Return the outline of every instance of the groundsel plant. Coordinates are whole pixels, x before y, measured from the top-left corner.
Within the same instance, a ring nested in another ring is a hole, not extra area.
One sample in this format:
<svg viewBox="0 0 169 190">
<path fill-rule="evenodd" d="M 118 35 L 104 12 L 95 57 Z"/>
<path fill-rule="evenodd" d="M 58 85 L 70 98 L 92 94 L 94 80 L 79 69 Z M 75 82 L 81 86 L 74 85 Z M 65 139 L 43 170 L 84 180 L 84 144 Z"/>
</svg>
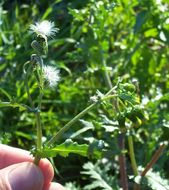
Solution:
<svg viewBox="0 0 169 190">
<path fill-rule="evenodd" d="M 35 23 L 35 25 L 30 25 L 30 29 L 31 33 L 35 34 L 36 38 L 32 41 L 31 45 L 34 50 L 34 54 L 31 55 L 31 59 L 24 64 L 25 84 L 26 90 L 30 105 L 24 105 L 28 110 L 34 113 L 36 121 L 37 137 L 36 150 L 32 151 L 35 157 L 34 163 L 38 165 L 39 162 L 42 157 L 55 156 L 58 152 L 64 156 L 70 153 L 75 153 L 80 154 L 84 156 L 88 156 L 88 145 L 79 145 L 71 141 L 66 141 L 66 146 L 64 143 L 52 149 L 51 145 L 56 141 L 77 121 L 97 105 L 102 102 L 108 99 L 116 97 L 114 90 L 118 87 L 116 86 L 107 93 L 105 95 L 97 91 L 93 98 L 91 96 L 92 104 L 85 109 L 77 115 L 57 132 L 50 140 L 43 145 L 42 142 L 42 130 L 40 114 L 41 112 L 41 107 L 43 95 L 45 91 L 45 88 L 55 88 L 60 80 L 60 76 L 59 71 L 56 67 L 49 65 L 43 61 L 44 55 L 47 55 L 48 49 L 48 38 L 54 36 L 58 31 L 58 29 L 54 27 L 54 23 L 46 20 L 44 21 Z M 32 76 L 33 72 L 39 91 L 38 92 L 38 104 L 33 100 L 29 85 L 29 80 Z"/>
<path fill-rule="evenodd" d="M 18 103 L 12 100 L 11 102 L 0 102 L 0 107 L 4 106 L 18 107 L 33 113 L 35 117 L 37 133 L 36 146 L 32 153 L 34 157 L 34 162 L 37 166 L 41 158 L 54 157 L 59 154 L 61 156 L 67 156 L 71 153 L 79 154 L 79 155 L 92 158 L 91 156 L 98 159 L 104 156 L 108 157 L 113 154 L 111 147 L 106 146 L 102 140 L 96 140 L 88 144 L 78 144 L 77 142 L 73 142 L 72 139 L 68 139 L 61 144 L 57 144 L 58 139 L 62 138 L 64 133 L 76 122 L 93 109 L 100 104 L 107 105 L 112 105 L 111 99 L 123 98 L 123 101 L 135 102 L 135 98 L 134 98 L 132 93 L 128 93 L 127 91 L 121 90 L 120 83 L 122 81 L 118 80 L 116 85 L 110 89 L 107 93 L 103 94 L 103 93 L 97 90 L 96 92 L 90 99 L 91 104 L 88 106 L 78 114 L 62 127 L 60 129 L 51 139 L 42 143 L 42 128 L 41 113 L 42 101 L 44 93 L 46 88 L 56 88 L 58 83 L 60 79 L 60 74 L 58 69 L 54 66 L 49 65 L 43 60 L 48 51 L 48 41 L 49 37 L 53 37 L 56 33 L 58 29 L 54 27 L 54 23 L 49 21 L 43 21 L 30 26 L 31 33 L 35 36 L 31 44 L 34 51 L 29 60 L 23 66 L 24 78 L 26 91 L 29 103 L 29 105 Z M 37 87 L 37 97 L 35 101 L 32 92 L 30 89 L 30 84 Z M 123 115 L 119 115 L 119 120 L 124 121 Z M 31 83 L 33 78 L 35 85 Z M 132 151 L 131 152 L 132 159 L 134 155 Z M 122 89 L 126 88 L 124 84 Z"/>
<path fill-rule="evenodd" d="M 98 90 L 90 99 L 91 104 L 83 110 L 62 127 L 60 129 L 53 137 L 43 144 L 42 143 L 42 133 L 41 116 L 40 118 L 42 100 L 46 88 L 56 88 L 58 83 L 60 80 L 60 74 L 57 68 L 46 63 L 43 60 L 48 51 L 48 38 L 53 37 L 58 31 L 58 29 L 54 27 L 54 23 L 46 20 L 30 26 L 31 34 L 35 34 L 35 38 L 32 42 L 31 45 L 34 51 L 29 60 L 24 64 L 23 68 L 26 93 L 29 101 L 29 105 L 17 103 L 10 98 L 10 102 L 0 102 L 0 107 L 18 107 L 33 113 L 36 121 L 37 135 L 36 149 L 31 153 L 35 156 L 34 162 L 37 166 L 41 158 L 49 157 L 53 157 L 58 154 L 62 156 L 67 156 L 71 153 L 80 154 L 78 155 L 89 157 L 93 156 L 98 159 L 105 157 L 111 157 L 114 153 L 111 148 L 101 140 L 92 142 L 89 144 L 79 144 L 68 138 L 63 144 L 58 144 L 56 143 L 71 126 L 86 114 L 100 104 L 104 106 L 111 107 L 111 111 L 114 104 L 115 116 L 118 122 L 119 146 L 120 151 L 119 158 L 119 171 L 121 178 L 121 185 L 124 190 L 128 190 L 127 174 L 125 164 L 125 137 L 127 135 L 129 151 L 128 151 L 134 176 L 135 177 L 139 176 L 144 177 L 158 159 L 160 155 L 166 146 L 166 143 L 161 144 L 159 148 L 152 157 L 152 158 L 140 175 L 135 157 L 133 139 L 134 128 L 140 125 L 140 123 L 145 121 L 146 119 L 144 111 L 140 105 L 136 87 L 132 84 L 126 83 L 124 85 L 119 77 L 117 84 L 113 87 L 109 87 L 110 89 L 107 93 L 103 94 Z M 31 90 L 29 84 L 32 83 L 32 76 L 34 76 L 36 86 L 38 87 L 38 99 L 35 101 Z"/>
<path fill-rule="evenodd" d="M 48 46 L 48 37 L 51 37 L 55 35 L 58 30 L 58 29 L 54 27 L 54 23 L 46 20 L 43 20 L 45 21 L 35 23 L 35 25 L 30 25 L 30 28 L 31 32 L 36 34 L 36 38 L 31 44 L 31 45 L 35 52 L 35 54 L 32 54 L 31 57 L 30 61 L 29 61 L 24 64 L 25 82 L 26 90 L 30 104 L 31 108 L 30 110 L 34 112 L 36 120 L 37 132 L 37 150 L 41 151 L 42 147 L 42 131 L 40 115 L 42 98 L 43 98 L 44 89 L 48 87 L 52 87 L 52 88 L 56 87 L 60 79 L 59 72 L 59 71 L 56 67 L 43 63 L 43 56 L 47 54 Z M 32 74 L 33 73 L 34 73 L 36 81 L 38 85 L 39 93 L 38 104 L 36 107 L 30 92 L 28 83 L 29 79 L 29 78 Z M 40 157 L 39 156 L 35 156 L 35 162 L 37 165 L 40 159 Z"/>
</svg>

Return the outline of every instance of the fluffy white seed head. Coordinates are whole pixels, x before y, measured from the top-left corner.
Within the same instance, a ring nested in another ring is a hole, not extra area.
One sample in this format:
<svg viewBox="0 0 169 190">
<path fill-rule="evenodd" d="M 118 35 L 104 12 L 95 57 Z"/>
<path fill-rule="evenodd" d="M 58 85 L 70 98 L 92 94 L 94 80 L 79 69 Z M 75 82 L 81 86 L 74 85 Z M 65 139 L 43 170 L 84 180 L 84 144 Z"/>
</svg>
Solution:
<svg viewBox="0 0 169 190">
<path fill-rule="evenodd" d="M 30 30 L 31 30 L 37 34 L 40 35 L 49 37 L 50 36 L 54 36 L 55 34 L 56 33 L 57 33 L 59 29 L 54 27 L 54 22 L 49 21 L 45 20 L 41 22 L 37 22 L 33 25 L 32 23 L 30 26 Z"/>
<path fill-rule="evenodd" d="M 44 78 L 47 82 L 50 87 L 55 87 L 58 83 L 60 79 L 59 70 L 56 68 L 52 66 L 44 66 L 43 68 L 43 72 Z"/>
</svg>

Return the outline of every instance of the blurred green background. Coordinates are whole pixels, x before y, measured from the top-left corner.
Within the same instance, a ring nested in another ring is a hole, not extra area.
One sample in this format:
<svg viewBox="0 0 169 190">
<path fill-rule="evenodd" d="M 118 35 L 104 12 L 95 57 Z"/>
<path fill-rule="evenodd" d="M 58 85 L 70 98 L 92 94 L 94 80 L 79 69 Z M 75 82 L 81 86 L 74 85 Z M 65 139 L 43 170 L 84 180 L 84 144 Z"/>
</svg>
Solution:
<svg viewBox="0 0 169 190">
<path fill-rule="evenodd" d="M 169 5 L 168 0 L 92 0 L 72 0 L 68 1 L 64 0 L 53 0 L 49 1 L 41 0 L 20 1 L 0 0 L 0 101 L 8 101 L 12 99 L 20 103 L 28 103 L 23 80 L 23 64 L 28 60 L 33 52 L 30 44 L 34 37 L 30 32 L 29 25 L 42 20 L 49 20 L 54 22 L 56 27 L 60 29 L 56 36 L 49 40 L 49 51 L 48 55 L 44 60 L 45 63 L 57 66 L 60 71 L 61 80 L 57 88 L 51 90 L 47 90 L 44 96 L 41 117 L 42 116 L 44 141 L 50 138 L 54 134 L 68 121 L 90 104 L 90 97 L 94 95 L 97 89 L 103 93 L 108 92 L 109 86 L 105 79 L 105 69 L 110 76 L 112 87 L 117 83 L 118 76 L 125 82 L 133 83 L 137 81 L 140 100 L 141 104 L 149 118 L 134 130 L 134 142 L 136 158 L 138 165 L 145 166 L 150 159 L 155 150 L 159 147 L 160 142 L 168 141 L 169 135 L 169 42 Z M 72 154 L 68 158 L 56 157 L 53 161 L 56 167 L 56 180 L 67 186 L 67 189 L 119 189 L 118 182 L 119 178 L 118 167 L 118 162 L 116 154 L 112 159 L 105 158 L 99 161 L 84 158 Z M 3 143 L 29 150 L 34 146 L 36 138 L 36 130 L 34 124 L 34 118 L 33 114 L 10 108 L 0 108 L 0 142 Z M 101 139 L 111 146 L 114 151 L 118 151 L 117 140 L 117 132 L 113 130 L 113 125 L 108 110 L 104 107 L 99 107 L 92 111 L 75 124 L 70 130 L 63 135 L 61 141 L 71 137 L 80 143 L 85 141 L 89 143 L 94 139 Z M 168 149 L 166 148 L 159 160 L 154 166 L 155 178 L 161 180 L 168 181 L 169 177 L 169 166 Z M 109 185 L 103 188 L 99 183 L 96 174 L 100 175 L 100 179 Z M 127 168 L 128 174 L 132 174 L 131 170 L 130 161 L 127 155 Z M 36 101 L 36 88 L 32 85 L 31 90 Z M 151 185 L 141 187 L 143 189 L 157 189 Z M 79 135 L 74 132 L 83 128 L 85 132 Z M 169 186 L 165 185 L 164 189 L 169 189 Z"/>
</svg>

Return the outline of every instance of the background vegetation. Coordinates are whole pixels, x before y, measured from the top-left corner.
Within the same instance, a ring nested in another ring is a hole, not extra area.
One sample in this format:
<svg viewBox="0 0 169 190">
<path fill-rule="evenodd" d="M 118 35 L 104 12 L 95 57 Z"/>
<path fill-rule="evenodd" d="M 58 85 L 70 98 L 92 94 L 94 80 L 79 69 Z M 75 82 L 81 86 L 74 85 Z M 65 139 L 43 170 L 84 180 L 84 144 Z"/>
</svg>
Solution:
<svg viewBox="0 0 169 190">
<path fill-rule="evenodd" d="M 53 21 L 60 30 L 58 34 L 49 41 L 49 53 L 44 62 L 57 66 L 60 70 L 61 82 L 56 89 L 46 91 L 43 102 L 42 114 L 44 142 L 52 136 L 68 121 L 90 104 L 90 97 L 96 94 L 96 90 L 105 93 L 117 83 L 119 77 L 123 83 L 130 83 L 136 86 L 139 105 L 144 113 L 146 119 L 141 119 L 136 121 L 128 120 L 128 125 L 132 123 L 137 126 L 132 131 L 137 164 L 143 169 L 151 159 L 154 153 L 164 141 L 168 141 L 169 135 L 169 52 L 169 4 L 167 0 L 85 0 L 81 1 L 77 0 L 55 0 L 47 1 L 43 0 L 21 1 L 0 0 L 0 101 L 7 101 L 11 99 L 21 103 L 28 101 L 24 87 L 22 66 L 30 57 L 32 50 L 30 44 L 33 38 L 29 31 L 30 24 L 46 19 Z M 79 143 L 91 143 L 94 139 L 103 140 L 107 146 L 111 147 L 114 153 L 111 158 L 104 158 L 99 160 L 78 156 L 73 154 L 66 158 L 58 156 L 52 160 L 56 167 L 56 180 L 66 185 L 67 189 L 77 190 L 82 189 L 119 189 L 119 164 L 117 159 L 119 152 L 118 142 L 117 113 L 113 107 L 102 105 L 87 114 L 62 136 L 61 142 L 68 138 L 72 138 Z M 33 114 L 16 109 L 1 107 L 0 112 L 0 142 L 29 150 L 34 146 L 36 137 Z M 141 189 L 169 189 L 169 165 L 168 148 L 167 146 L 149 174 L 149 179 L 142 184 Z M 133 174 L 129 157 L 126 151 L 127 172 L 130 178 Z M 30 89 L 34 94 L 34 99 L 36 99 L 35 85 Z M 109 82 L 106 72 L 111 77 Z M 128 145 L 126 139 L 126 150 L 128 150 Z M 128 187 L 132 186 L 132 178 Z"/>
</svg>

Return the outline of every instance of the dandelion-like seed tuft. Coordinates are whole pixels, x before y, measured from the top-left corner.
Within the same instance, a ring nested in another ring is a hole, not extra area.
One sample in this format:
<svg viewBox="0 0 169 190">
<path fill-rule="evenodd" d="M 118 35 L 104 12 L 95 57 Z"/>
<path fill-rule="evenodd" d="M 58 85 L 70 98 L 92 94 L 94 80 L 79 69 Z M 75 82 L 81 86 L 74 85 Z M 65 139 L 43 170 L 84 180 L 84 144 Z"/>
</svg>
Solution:
<svg viewBox="0 0 169 190">
<path fill-rule="evenodd" d="M 43 69 L 43 74 L 44 78 L 47 82 L 50 87 L 54 87 L 57 86 L 58 83 L 60 79 L 59 70 L 53 66 L 44 66 Z"/>
<path fill-rule="evenodd" d="M 49 21 L 45 20 L 41 22 L 37 22 L 33 25 L 32 23 L 30 26 L 30 30 L 31 30 L 37 34 L 37 35 L 48 36 L 46 37 L 54 36 L 56 32 L 57 33 L 59 30 L 59 29 L 54 27 L 54 22 Z"/>
</svg>

